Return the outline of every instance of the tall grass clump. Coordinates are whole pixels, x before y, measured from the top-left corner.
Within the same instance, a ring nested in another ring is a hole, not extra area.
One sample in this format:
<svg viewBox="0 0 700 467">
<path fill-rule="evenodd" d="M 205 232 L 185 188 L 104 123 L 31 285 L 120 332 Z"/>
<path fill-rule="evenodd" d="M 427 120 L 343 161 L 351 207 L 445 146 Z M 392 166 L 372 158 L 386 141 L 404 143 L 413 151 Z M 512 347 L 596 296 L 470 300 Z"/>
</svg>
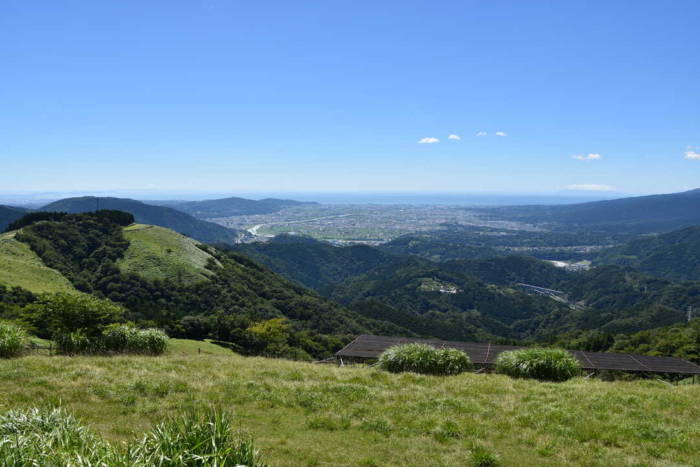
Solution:
<svg viewBox="0 0 700 467">
<path fill-rule="evenodd" d="M 43 466 L 48 467 L 106 465 L 115 466 L 128 465 L 119 459 L 112 447 L 84 427 L 71 415 L 59 408 L 45 410 L 35 409 L 25 410 L 12 410 L 0 416 L 0 458 L 4 467 Z"/>
<path fill-rule="evenodd" d="M 242 437 L 233 432 L 231 420 L 219 410 L 193 411 L 161 423 L 141 438 L 126 445 L 114 446 L 84 427 L 71 415 L 59 408 L 47 409 L 12 410 L 0 416 L 0 464 L 4 467 L 61 467 L 65 466 L 80 467 L 106 466 L 115 467 L 197 467 L 232 466 L 265 467 L 250 438 Z"/>
<path fill-rule="evenodd" d="M 18 356 L 23 352 L 27 343 L 28 339 L 26 332 L 20 327 L 12 323 L 6 322 L 0 322 L 0 358 L 10 358 Z"/>
<path fill-rule="evenodd" d="M 529 348 L 503 352 L 499 355 L 495 364 L 496 371 L 516 378 L 531 378 L 541 380 L 558 382 L 567 380 L 579 374 L 581 370 L 580 363 L 570 353 L 563 349 Z"/>
<path fill-rule="evenodd" d="M 232 420 L 222 411 L 211 409 L 203 411 L 191 411 L 161 423 L 139 441 L 130 447 L 129 454 L 131 465 L 184 466 L 230 466 L 265 467 L 250 438 L 243 438 L 235 435 L 232 429 Z"/>
<path fill-rule="evenodd" d="M 108 328 L 102 336 L 106 350 L 111 352 L 122 353 L 144 354 L 157 355 L 164 353 L 167 348 L 168 342 L 168 337 L 163 331 L 156 329 L 139 329 L 131 326 L 123 325 L 116 325 Z"/>
<path fill-rule="evenodd" d="M 391 347 L 381 354 L 378 361 L 379 368 L 393 373 L 404 372 L 411 372 L 435 375 L 455 375 L 471 369 L 471 361 L 465 353 L 456 349 L 445 348 L 438 349 L 426 344 L 411 343 L 413 344 L 401 344 Z"/>
<path fill-rule="evenodd" d="M 167 348 L 169 338 L 163 331 L 156 329 L 140 329 L 126 325 L 113 325 L 108 327 L 99 335 L 89 337 L 79 331 L 55 336 L 55 341 L 59 352 L 67 355 L 84 354 L 95 354 L 124 353 L 148 355 L 161 355 Z"/>
</svg>

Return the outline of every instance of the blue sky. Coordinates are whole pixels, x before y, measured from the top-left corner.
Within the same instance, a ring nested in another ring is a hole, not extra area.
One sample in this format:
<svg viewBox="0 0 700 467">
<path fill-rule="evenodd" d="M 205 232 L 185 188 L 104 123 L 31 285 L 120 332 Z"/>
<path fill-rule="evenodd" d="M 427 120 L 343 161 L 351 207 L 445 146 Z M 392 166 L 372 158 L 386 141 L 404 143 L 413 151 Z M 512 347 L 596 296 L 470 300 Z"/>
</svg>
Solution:
<svg viewBox="0 0 700 467">
<path fill-rule="evenodd" d="M 454 192 L 545 193 L 610 190 L 623 193 L 675 192 L 700 186 L 700 38 L 698 28 L 700 1 L 621 1 L 280 1 L 250 2 L 217 0 L 119 1 L 4 0 L 0 20 L 0 192 L 43 191 L 117 191 L 253 193 L 307 192 Z M 440 142 L 418 143 L 425 138 L 436 138 Z"/>
</svg>

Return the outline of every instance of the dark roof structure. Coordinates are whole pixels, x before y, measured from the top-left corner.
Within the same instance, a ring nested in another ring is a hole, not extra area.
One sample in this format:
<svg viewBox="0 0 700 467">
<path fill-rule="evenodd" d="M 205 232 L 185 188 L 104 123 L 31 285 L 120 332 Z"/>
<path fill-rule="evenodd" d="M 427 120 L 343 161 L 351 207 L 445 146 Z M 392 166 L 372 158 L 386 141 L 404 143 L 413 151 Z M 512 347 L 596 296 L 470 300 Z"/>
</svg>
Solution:
<svg viewBox="0 0 700 467">
<path fill-rule="evenodd" d="M 454 348 L 465 352 L 475 365 L 488 366 L 493 365 L 497 357 L 501 352 L 523 348 L 523 347 L 478 343 L 397 337 L 390 337 L 366 335 L 361 335 L 335 354 L 337 358 L 352 360 L 375 359 L 388 348 L 398 344 L 413 343 L 423 343 L 438 348 Z M 700 366 L 686 360 L 674 357 L 657 357 L 641 355 L 597 352 L 569 351 L 579 361 L 583 370 L 609 370 L 629 372 L 692 375 L 700 375 Z"/>
</svg>

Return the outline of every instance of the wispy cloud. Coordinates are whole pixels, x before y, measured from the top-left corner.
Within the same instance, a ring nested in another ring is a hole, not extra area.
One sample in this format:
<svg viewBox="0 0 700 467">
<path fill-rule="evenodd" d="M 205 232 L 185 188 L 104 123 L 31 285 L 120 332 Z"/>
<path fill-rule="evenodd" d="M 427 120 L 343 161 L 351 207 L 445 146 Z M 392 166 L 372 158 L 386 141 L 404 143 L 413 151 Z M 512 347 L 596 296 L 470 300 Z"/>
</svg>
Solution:
<svg viewBox="0 0 700 467">
<path fill-rule="evenodd" d="M 613 191 L 614 187 L 608 185 L 598 184 L 573 184 L 568 186 L 565 188 L 569 190 L 584 191 Z"/>
<path fill-rule="evenodd" d="M 700 160 L 700 153 L 694 150 L 690 149 L 688 149 L 685 153 L 685 154 L 684 158 L 688 160 Z"/>
<path fill-rule="evenodd" d="M 450 134 L 448 137 L 449 140 L 454 140 L 458 141 L 462 139 L 461 138 L 459 135 L 454 134 Z"/>
<path fill-rule="evenodd" d="M 571 158 L 573 159 L 585 161 L 599 160 L 602 159 L 602 155 L 595 153 L 590 153 L 586 155 L 572 155 Z"/>
<path fill-rule="evenodd" d="M 507 133 L 502 131 L 498 131 L 494 134 L 496 134 L 496 136 L 500 136 L 503 137 L 507 136 Z"/>
<path fill-rule="evenodd" d="M 417 142 L 420 144 L 429 144 L 438 143 L 440 140 L 438 138 L 432 137 L 426 137 L 421 139 Z"/>
<path fill-rule="evenodd" d="M 478 131 L 476 134 L 476 136 L 487 136 L 488 134 L 487 132 L 483 131 Z"/>
</svg>

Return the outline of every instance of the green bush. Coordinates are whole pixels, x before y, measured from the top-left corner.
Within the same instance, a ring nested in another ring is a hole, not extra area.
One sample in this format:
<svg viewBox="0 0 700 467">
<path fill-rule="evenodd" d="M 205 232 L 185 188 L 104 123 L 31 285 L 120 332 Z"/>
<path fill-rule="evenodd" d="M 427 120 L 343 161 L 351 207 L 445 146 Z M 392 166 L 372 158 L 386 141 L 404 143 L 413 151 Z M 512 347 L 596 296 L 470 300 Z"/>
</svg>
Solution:
<svg viewBox="0 0 700 467">
<path fill-rule="evenodd" d="M 236 466 L 265 467 L 250 438 L 236 434 L 232 429 L 232 423 L 225 413 L 216 410 L 196 411 L 165 421 L 139 439 L 124 446 L 113 446 L 83 426 L 71 415 L 60 409 L 35 409 L 13 410 L 0 416 L 0 458 L 3 467 L 26 467 L 30 466 L 57 467 L 67 466 L 84 467 L 92 466 L 135 467 Z"/>
<path fill-rule="evenodd" d="M 110 325 L 120 320 L 124 312 L 122 307 L 108 300 L 104 300 L 90 295 L 80 294 L 57 293 L 43 296 L 41 302 L 41 316 L 36 318 L 46 324 L 52 337 L 74 333 L 80 333 L 88 337 L 99 336 Z"/>
<path fill-rule="evenodd" d="M 471 369 L 471 361 L 465 353 L 456 349 L 447 348 L 437 349 L 429 345 L 413 343 L 396 345 L 388 349 L 379 356 L 378 364 L 381 369 L 392 372 L 411 372 L 435 375 L 455 375 Z"/>
<path fill-rule="evenodd" d="M 498 357 L 495 365 L 496 371 L 513 377 L 524 378 L 531 378 L 550 381 L 565 381 L 579 374 L 581 369 L 580 364 L 569 352 L 563 349 L 528 348 L 524 349 L 503 352 Z"/>
<path fill-rule="evenodd" d="M 23 329 L 13 323 L 5 322 L 0 322 L 0 358 L 9 358 L 19 356 L 23 351 L 27 343 L 27 335 Z"/>
</svg>

